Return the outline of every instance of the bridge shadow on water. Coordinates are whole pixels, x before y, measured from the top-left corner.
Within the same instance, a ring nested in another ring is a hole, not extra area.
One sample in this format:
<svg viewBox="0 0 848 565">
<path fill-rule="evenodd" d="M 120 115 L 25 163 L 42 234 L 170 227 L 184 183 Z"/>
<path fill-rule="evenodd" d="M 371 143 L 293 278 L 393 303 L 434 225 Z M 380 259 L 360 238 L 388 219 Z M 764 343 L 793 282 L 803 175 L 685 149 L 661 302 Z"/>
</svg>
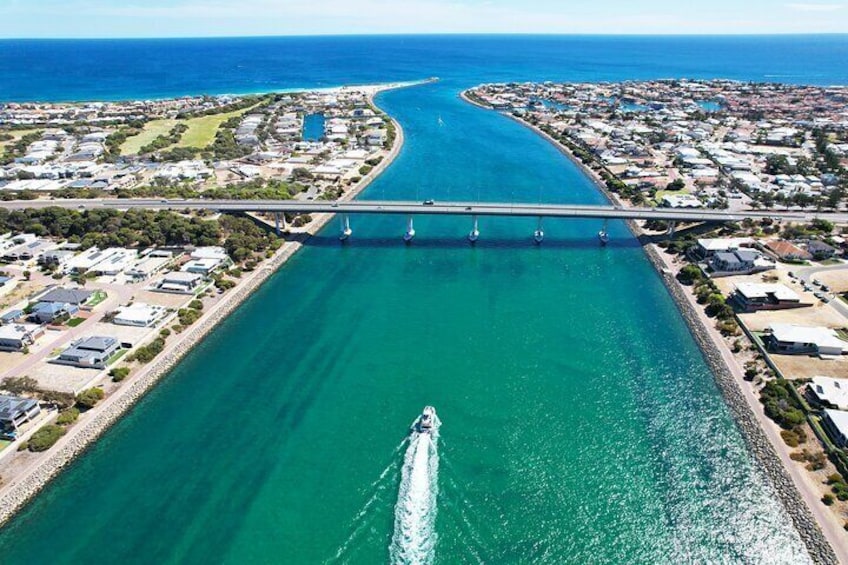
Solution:
<svg viewBox="0 0 848 565">
<path fill-rule="evenodd" d="M 401 236 L 383 237 L 358 237 L 354 234 L 348 239 L 342 242 L 337 235 L 315 235 L 302 242 L 306 246 L 319 248 L 332 247 L 373 248 L 377 249 L 384 248 L 409 247 L 429 249 L 443 249 L 470 248 L 510 250 L 528 248 L 533 248 L 568 250 L 595 249 L 603 248 L 596 237 L 562 238 L 546 236 L 541 244 L 536 244 L 532 237 L 482 237 L 472 244 L 465 236 L 459 235 L 454 237 L 417 235 L 411 243 L 404 242 Z M 642 243 L 638 239 L 631 237 L 616 238 L 612 237 L 606 246 L 607 249 L 629 249 L 641 247 Z"/>
</svg>

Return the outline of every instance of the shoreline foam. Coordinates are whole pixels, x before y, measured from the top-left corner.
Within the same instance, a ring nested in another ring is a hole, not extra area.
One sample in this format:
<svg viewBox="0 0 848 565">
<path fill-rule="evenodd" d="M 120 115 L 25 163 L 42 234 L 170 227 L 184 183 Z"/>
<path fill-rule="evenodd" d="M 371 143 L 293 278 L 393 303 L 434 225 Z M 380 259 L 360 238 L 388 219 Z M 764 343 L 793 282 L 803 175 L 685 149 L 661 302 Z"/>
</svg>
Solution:
<svg viewBox="0 0 848 565">
<path fill-rule="evenodd" d="M 745 442 L 764 475 L 772 486 L 815 563 L 832 564 L 841 563 L 833 547 L 842 547 L 841 540 L 826 535 L 824 531 L 830 532 L 815 515 L 802 496 L 801 489 L 779 457 L 775 447 L 761 425 L 727 362 L 723 359 L 720 348 L 704 323 L 702 318 L 685 296 L 685 291 L 679 283 L 665 272 L 666 265 L 659 253 L 652 244 L 643 244 L 642 248 L 648 260 L 655 269 L 684 320 L 690 333 L 693 337 Z M 567 147 L 539 128 L 509 113 L 499 112 L 535 132 L 552 144 L 588 176 L 609 202 L 622 205 L 620 200 L 607 188 L 597 174 L 578 159 Z M 626 220 L 627 227 L 637 239 L 644 234 L 634 220 Z M 475 106 L 492 111 L 497 110 L 476 102 L 463 91 L 460 95 L 463 100 Z"/>
<path fill-rule="evenodd" d="M 279 249 L 273 258 L 263 263 L 249 276 L 211 308 L 197 323 L 186 330 L 155 359 L 130 378 L 111 395 L 84 415 L 44 456 L 35 461 L 14 479 L 0 488 L 0 526 L 9 521 L 21 510 L 65 468 L 86 450 L 140 400 L 222 321 L 256 291 L 262 284 L 303 247 L 306 241 L 321 230 L 333 218 L 333 214 L 316 215 L 306 232 L 298 234 Z M 370 173 L 339 200 L 351 200 L 363 191 L 397 158 L 405 141 L 403 129 L 393 117 L 389 116 L 395 128 L 396 134 L 395 142 L 388 154 Z M 381 92 L 413 85 L 397 84 L 383 87 L 368 93 L 369 104 L 379 109 L 373 98 Z"/>
</svg>

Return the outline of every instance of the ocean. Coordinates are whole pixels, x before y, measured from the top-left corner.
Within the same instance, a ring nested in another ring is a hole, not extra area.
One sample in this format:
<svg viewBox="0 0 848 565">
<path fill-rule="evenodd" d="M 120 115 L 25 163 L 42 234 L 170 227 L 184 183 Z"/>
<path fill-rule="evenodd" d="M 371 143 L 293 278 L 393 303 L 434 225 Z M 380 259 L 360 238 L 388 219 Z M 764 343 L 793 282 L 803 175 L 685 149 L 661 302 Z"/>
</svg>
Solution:
<svg viewBox="0 0 848 565">
<path fill-rule="evenodd" d="M 340 245 L 336 221 L 314 238 L 93 447 L 0 532 L 0 555 L 3 563 L 378 563 L 423 547 L 413 560 L 440 563 L 801 563 L 810 561 L 800 537 L 751 457 L 684 322 L 637 243 L 621 223 L 610 224 L 611 244 L 600 249 L 594 221 L 546 221 L 544 245 L 532 245 L 533 219 L 481 219 L 478 245 L 466 242 L 470 219 L 418 218 L 414 244 L 402 245 L 405 218 L 355 217 L 351 241 Z M 552 146 L 514 120 L 465 104 L 457 94 L 481 82 L 540 80 L 587 81 L 675 77 L 707 77 L 823 84 L 848 84 L 848 38 L 841 36 L 779 37 L 706 37 L 400 36 L 106 41 L 0 41 L 0 100 L 93 100 L 250 92 L 441 77 L 436 83 L 383 93 L 376 101 L 403 125 L 407 141 L 398 159 L 361 198 L 601 203 L 603 198 L 583 174 Z M 436 406 L 441 422 L 438 441 L 426 449 L 408 438 L 409 425 L 426 404 Z M 426 505 L 411 523 L 394 509 Z M 393 536 L 399 519 L 415 536 Z"/>
</svg>

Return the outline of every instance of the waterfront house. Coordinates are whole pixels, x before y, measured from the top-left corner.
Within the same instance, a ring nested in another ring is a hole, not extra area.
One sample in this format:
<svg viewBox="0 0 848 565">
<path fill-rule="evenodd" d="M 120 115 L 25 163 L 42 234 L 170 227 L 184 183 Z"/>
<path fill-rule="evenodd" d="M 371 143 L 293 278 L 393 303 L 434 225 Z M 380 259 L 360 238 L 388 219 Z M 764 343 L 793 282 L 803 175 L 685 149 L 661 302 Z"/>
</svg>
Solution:
<svg viewBox="0 0 848 565">
<path fill-rule="evenodd" d="M 801 303 L 799 295 L 789 288 L 782 284 L 746 283 L 739 283 L 730 298 L 735 301 L 744 312 L 751 312 L 761 310 L 772 310 L 803 307 L 811 305 Z"/>
<path fill-rule="evenodd" d="M 780 261 L 795 262 L 807 261 L 813 259 L 812 254 L 804 250 L 785 240 L 775 240 L 769 241 L 765 244 L 766 248 L 773 253 Z"/>
<path fill-rule="evenodd" d="M 34 344 L 36 340 L 44 334 L 43 327 L 35 324 L 19 323 L 11 323 L 0 326 L 0 351 L 22 351 L 27 347 Z"/>
<path fill-rule="evenodd" d="M 801 326 L 790 324 L 773 324 L 767 329 L 767 333 L 763 338 L 770 351 L 782 354 L 817 354 L 821 356 L 841 356 L 848 343 L 840 339 L 834 330 L 824 327 L 817 327 Z"/>
<path fill-rule="evenodd" d="M 161 281 L 155 286 L 154 290 L 161 292 L 165 292 L 183 294 L 191 294 L 199 287 L 203 280 L 203 276 L 199 274 L 183 272 L 172 272 L 165 274 Z"/>
<path fill-rule="evenodd" d="M 822 423 L 828 435 L 831 439 L 838 447 L 843 448 L 848 447 L 848 413 L 840 410 L 824 409 L 823 414 Z"/>
<path fill-rule="evenodd" d="M 0 431 L 4 437 L 11 439 L 15 439 L 19 427 L 35 418 L 40 414 L 41 410 L 37 401 L 33 399 L 27 399 L 14 396 L 0 395 Z"/>
<path fill-rule="evenodd" d="M 754 241 L 750 238 L 704 238 L 696 240 L 696 246 L 692 248 L 692 254 L 698 259 L 705 259 L 710 257 L 719 252 L 731 252 L 743 247 L 749 247 L 753 245 Z"/>
<path fill-rule="evenodd" d="M 807 251 L 817 260 L 825 260 L 833 257 L 837 253 L 837 249 L 830 245 L 824 242 L 816 240 L 810 240 L 807 245 Z"/>
<path fill-rule="evenodd" d="M 823 376 L 814 376 L 811 381 L 807 386 L 807 390 L 814 400 L 827 407 L 834 408 L 841 410 L 848 410 L 848 380 L 834 378 Z"/>
<path fill-rule="evenodd" d="M 190 273 L 194 273 L 207 276 L 216 270 L 221 264 L 220 260 L 208 258 L 210 259 L 197 259 L 189 261 L 182 266 L 181 271 Z"/>
<path fill-rule="evenodd" d="M 108 361 L 120 348 L 120 344 L 117 339 L 111 337 L 94 336 L 75 341 L 56 358 L 50 361 L 54 363 L 74 366 L 82 368 L 96 368 L 101 369 L 105 368 Z"/>
<path fill-rule="evenodd" d="M 158 306 L 154 306 L 142 303 L 135 303 L 128 306 L 122 307 L 118 309 L 115 316 L 112 320 L 114 324 L 120 325 L 142 327 L 150 327 L 155 325 L 162 317 L 166 312 L 165 308 Z"/>
</svg>

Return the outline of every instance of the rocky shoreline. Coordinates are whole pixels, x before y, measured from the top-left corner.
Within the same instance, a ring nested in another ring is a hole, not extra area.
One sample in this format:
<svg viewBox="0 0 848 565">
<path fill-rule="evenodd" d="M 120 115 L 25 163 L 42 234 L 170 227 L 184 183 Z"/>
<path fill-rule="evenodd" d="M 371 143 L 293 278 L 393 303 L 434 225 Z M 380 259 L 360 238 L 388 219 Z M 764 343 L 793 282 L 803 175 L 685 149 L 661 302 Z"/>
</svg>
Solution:
<svg viewBox="0 0 848 565">
<path fill-rule="evenodd" d="M 765 434 L 739 386 L 699 316 L 684 294 L 685 290 L 667 271 L 663 261 L 654 247 L 649 244 L 641 246 L 649 261 L 660 275 L 665 286 L 685 321 L 705 360 L 746 444 L 779 497 L 814 562 L 827 565 L 840 563 L 837 556 L 806 504 L 771 443 Z M 594 172 L 574 156 L 571 151 L 541 129 L 510 114 L 504 114 L 537 133 L 555 146 L 587 175 L 611 203 L 621 204 Z M 644 239 L 642 230 L 632 219 L 625 222 L 635 238 Z M 485 109 L 493 109 L 473 101 L 464 92 L 460 95 L 466 102 Z"/>
<path fill-rule="evenodd" d="M 82 419 L 46 453 L 46 457 L 33 463 L 34 467 L 25 471 L 23 475 L 0 488 L 0 525 L 5 524 L 67 466 L 87 449 L 167 374 L 222 321 L 234 311 L 281 266 L 302 247 L 304 242 L 324 227 L 332 219 L 333 214 L 326 214 L 314 219 L 307 232 L 284 244 L 274 257 L 263 264 L 251 275 L 216 304 L 194 325 L 185 330 L 177 343 L 152 362 L 109 397 L 89 412 L 91 417 Z M 399 154 L 404 142 L 404 133 L 399 123 L 392 118 L 396 133 L 395 143 L 387 156 L 367 176 L 341 199 L 348 200 L 354 198 L 385 170 Z M 372 95 L 369 100 L 377 108 Z"/>
<path fill-rule="evenodd" d="M 748 447 L 776 492 L 782 504 L 792 520 L 810 555 L 816 563 L 835 564 L 839 562 L 833 549 L 815 520 L 769 440 L 764 433 L 737 383 L 703 324 L 700 317 L 684 294 L 684 289 L 671 275 L 664 272 L 664 263 L 652 246 L 648 245 L 642 247 L 650 262 L 657 270 L 700 349 L 707 364 L 710 368 L 715 380 Z"/>
</svg>

